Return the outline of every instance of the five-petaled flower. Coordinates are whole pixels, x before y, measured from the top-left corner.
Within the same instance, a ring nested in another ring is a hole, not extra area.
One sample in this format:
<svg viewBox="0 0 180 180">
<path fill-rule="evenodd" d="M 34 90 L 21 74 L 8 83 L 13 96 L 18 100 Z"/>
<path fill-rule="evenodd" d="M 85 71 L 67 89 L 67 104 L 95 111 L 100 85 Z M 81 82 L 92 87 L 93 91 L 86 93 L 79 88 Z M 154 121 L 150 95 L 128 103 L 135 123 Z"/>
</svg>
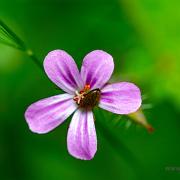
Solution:
<svg viewBox="0 0 180 180">
<path fill-rule="evenodd" d="M 95 50 L 86 55 L 82 64 L 80 73 L 72 57 L 63 50 L 53 50 L 45 57 L 44 64 L 44 68 L 47 75 L 54 83 L 66 93 L 43 99 L 29 106 L 25 113 L 25 117 L 31 131 L 41 134 L 42 133 L 46 133 L 54 129 L 62 123 L 74 112 L 68 131 L 67 140 L 67 147 L 70 154 L 78 159 L 89 160 L 93 158 L 97 149 L 97 140 L 92 109 L 95 105 L 101 108 L 117 114 L 128 114 L 136 111 L 141 105 L 141 94 L 139 88 L 134 84 L 127 82 L 123 82 L 108 84 L 107 83 L 113 72 L 114 68 L 114 64 L 112 56 L 101 50 Z"/>
</svg>

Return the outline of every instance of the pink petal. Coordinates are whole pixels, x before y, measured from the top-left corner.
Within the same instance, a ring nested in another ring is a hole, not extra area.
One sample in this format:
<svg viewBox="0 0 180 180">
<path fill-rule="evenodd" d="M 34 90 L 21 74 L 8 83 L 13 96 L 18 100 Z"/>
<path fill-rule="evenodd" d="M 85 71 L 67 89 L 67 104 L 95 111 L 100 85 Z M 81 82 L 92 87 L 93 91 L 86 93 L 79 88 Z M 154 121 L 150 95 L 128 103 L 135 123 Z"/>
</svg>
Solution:
<svg viewBox="0 0 180 180">
<path fill-rule="evenodd" d="M 90 84 L 91 88 L 92 89 L 99 88 L 103 87 L 105 83 L 109 80 L 112 74 L 114 68 L 114 64 L 112 56 L 105 52 L 101 50 L 95 50 L 86 55 L 83 61 L 82 67 L 81 70 L 81 76 L 85 84 Z"/>
<path fill-rule="evenodd" d="M 117 83 L 106 85 L 101 91 L 101 96 L 99 106 L 100 107 L 106 110 L 110 111 L 114 113 L 121 114 L 128 114 L 136 111 L 141 105 L 141 94 L 139 88 L 135 85 L 131 83 L 125 82 L 120 82 L 122 83 Z"/>
<path fill-rule="evenodd" d="M 44 61 L 44 68 L 46 73 L 51 80 L 59 87 L 66 92 L 70 94 L 74 94 L 75 91 L 83 88 L 83 83 L 78 69 L 72 57 L 64 51 L 62 50 L 55 50 L 50 52 L 49 52 Z"/>
<path fill-rule="evenodd" d="M 74 112 L 77 107 L 72 98 L 73 98 L 73 95 L 65 94 L 61 94 L 63 95 L 58 95 L 41 100 L 29 106 L 25 113 L 25 117 L 30 129 L 34 132 L 37 133 L 46 133 L 52 130 L 62 123 L 67 118 Z"/>
<path fill-rule="evenodd" d="M 69 127 L 67 139 L 68 150 L 71 155 L 79 159 L 88 160 L 92 159 L 94 156 L 96 152 L 97 148 L 97 141 L 95 128 L 93 115 L 92 111 L 81 110 L 77 110 L 74 114 Z"/>
</svg>

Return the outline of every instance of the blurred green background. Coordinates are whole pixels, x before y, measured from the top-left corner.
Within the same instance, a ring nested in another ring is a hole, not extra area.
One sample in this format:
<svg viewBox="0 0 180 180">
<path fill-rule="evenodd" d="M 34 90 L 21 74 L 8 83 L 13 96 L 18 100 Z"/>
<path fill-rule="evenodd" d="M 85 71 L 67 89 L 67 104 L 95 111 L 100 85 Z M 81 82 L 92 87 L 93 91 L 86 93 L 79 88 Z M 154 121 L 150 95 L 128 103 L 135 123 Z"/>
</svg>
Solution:
<svg viewBox="0 0 180 180">
<path fill-rule="evenodd" d="M 92 180 L 106 179 L 119 180 L 154 179 L 161 180 L 168 179 L 172 180 L 180 178 L 180 77 L 180 0 L 90 0 L 81 0 L 0 0 L 0 18 L 33 49 L 41 63 L 48 52 L 55 49 L 63 49 L 73 56 L 80 68 L 84 56 L 89 52 L 96 49 L 101 49 L 106 51 L 114 57 L 115 65 L 115 70 L 111 81 L 130 81 L 136 83 L 141 89 L 143 94 L 146 98 L 143 102 L 143 108 L 152 104 L 152 108 L 143 110 L 148 120 L 155 127 L 155 132 L 150 134 L 143 128 L 133 124 L 128 129 L 126 125 L 127 117 L 121 117 L 102 111 L 106 117 L 96 114 L 96 120 L 106 125 L 107 129 L 103 130 L 97 126 L 98 150 L 93 160 L 89 161 L 76 160 L 68 154 L 66 146 L 66 135 L 70 118 L 62 125 L 49 134 L 40 135 L 30 132 L 24 118 L 24 113 L 28 105 L 40 99 L 60 93 L 53 84 L 31 59 L 23 52 L 4 45 L 0 43 L 0 180 L 7 180 L 82 180 Z"/>
</svg>

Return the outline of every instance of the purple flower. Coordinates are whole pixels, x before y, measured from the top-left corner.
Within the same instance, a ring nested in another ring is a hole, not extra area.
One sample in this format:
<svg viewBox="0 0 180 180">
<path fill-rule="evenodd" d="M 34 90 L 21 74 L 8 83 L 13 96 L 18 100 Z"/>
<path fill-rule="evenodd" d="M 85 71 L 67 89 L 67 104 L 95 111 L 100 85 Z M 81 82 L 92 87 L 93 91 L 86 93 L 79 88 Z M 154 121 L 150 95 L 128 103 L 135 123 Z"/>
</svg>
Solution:
<svg viewBox="0 0 180 180">
<path fill-rule="evenodd" d="M 50 97 L 39 101 L 29 106 L 25 113 L 25 117 L 31 131 L 41 134 L 51 131 L 62 123 L 74 112 L 68 131 L 67 140 L 67 147 L 70 154 L 79 159 L 89 160 L 93 158 L 97 149 L 97 140 L 92 109 L 94 106 L 98 106 L 103 109 L 110 111 L 117 114 L 128 114 L 136 111 L 141 106 L 141 94 L 139 89 L 136 85 L 127 82 L 123 82 L 108 84 L 107 83 L 113 72 L 114 64 L 112 56 L 101 50 L 96 50 L 91 52 L 85 56 L 80 73 L 72 57 L 63 50 L 53 50 L 45 57 L 44 64 L 44 68 L 47 75 L 57 86 L 67 93 Z"/>
</svg>

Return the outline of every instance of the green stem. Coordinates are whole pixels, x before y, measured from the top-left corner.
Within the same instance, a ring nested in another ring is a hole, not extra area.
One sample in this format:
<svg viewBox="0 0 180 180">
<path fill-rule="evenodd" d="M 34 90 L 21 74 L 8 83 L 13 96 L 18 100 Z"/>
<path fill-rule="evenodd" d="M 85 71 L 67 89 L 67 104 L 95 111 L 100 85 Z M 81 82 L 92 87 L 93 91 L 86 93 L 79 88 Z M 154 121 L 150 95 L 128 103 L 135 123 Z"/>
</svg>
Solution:
<svg viewBox="0 0 180 180">
<path fill-rule="evenodd" d="M 126 147 L 124 143 L 121 142 L 119 138 L 115 135 L 115 132 L 114 134 L 107 125 L 108 124 L 104 122 L 103 123 L 101 119 L 105 119 L 104 114 L 104 113 L 100 111 L 102 110 L 98 110 L 97 113 L 99 114 L 98 117 L 102 117 L 97 120 L 96 121 L 96 125 L 100 128 L 98 128 L 103 135 L 104 137 L 108 137 L 107 139 L 109 144 L 110 144 L 114 147 L 115 147 L 116 150 L 119 154 L 121 151 L 122 158 L 124 154 L 127 159 L 128 157 L 128 160 L 134 163 L 137 163 L 137 159 L 132 155 L 133 153 L 127 148 L 129 147 Z"/>
<path fill-rule="evenodd" d="M 140 177 L 141 177 L 141 172 L 139 172 L 143 169 L 142 165 L 135 156 L 132 151 L 130 151 L 128 147 L 123 143 L 117 135 L 116 132 L 115 134 L 111 128 L 110 129 L 106 122 L 102 121 L 102 120 L 106 118 L 101 110 L 99 110 L 99 109 L 94 112 L 97 114 L 97 117 L 101 117 L 96 120 L 96 125 L 99 131 L 105 138 L 105 139 L 117 153 L 119 155 L 128 163 L 133 170 L 135 170 L 137 176 Z"/>
<path fill-rule="evenodd" d="M 5 39 L 0 38 L 0 43 L 1 43 L 10 47 L 23 51 L 21 47 L 20 47 L 15 44 L 13 44 L 4 40 Z"/>
<path fill-rule="evenodd" d="M 11 42 L 5 40 L 4 38 L 0 37 L 0 43 L 2 43 L 13 48 L 20 50 L 28 55 L 41 70 L 43 70 L 42 64 L 40 62 L 32 50 L 28 48 L 24 42 L 25 41 L 23 41 L 16 35 L 17 34 L 13 32 L 1 19 L 0 22 L 0 29 L 4 36 L 4 37 L 8 38 Z"/>
<path fill-rule="evenodd" d="M 20 45 L 21 48 L 25 50 L 27 49 L 25 43 L 11 30 L 1 19 L 0 21 L 0 25 L 1 29 L 7 36 L 8 37 L 13 40 L 16 44 Z"/>
<path fill-rule="evenodd" d="M 44 70 L 42 65 L 36 56 L 31 49 L 27 49 L 29 50 L 26 50 L 26 53 L 34 62 L 43 72 Z"/>
</svg>

